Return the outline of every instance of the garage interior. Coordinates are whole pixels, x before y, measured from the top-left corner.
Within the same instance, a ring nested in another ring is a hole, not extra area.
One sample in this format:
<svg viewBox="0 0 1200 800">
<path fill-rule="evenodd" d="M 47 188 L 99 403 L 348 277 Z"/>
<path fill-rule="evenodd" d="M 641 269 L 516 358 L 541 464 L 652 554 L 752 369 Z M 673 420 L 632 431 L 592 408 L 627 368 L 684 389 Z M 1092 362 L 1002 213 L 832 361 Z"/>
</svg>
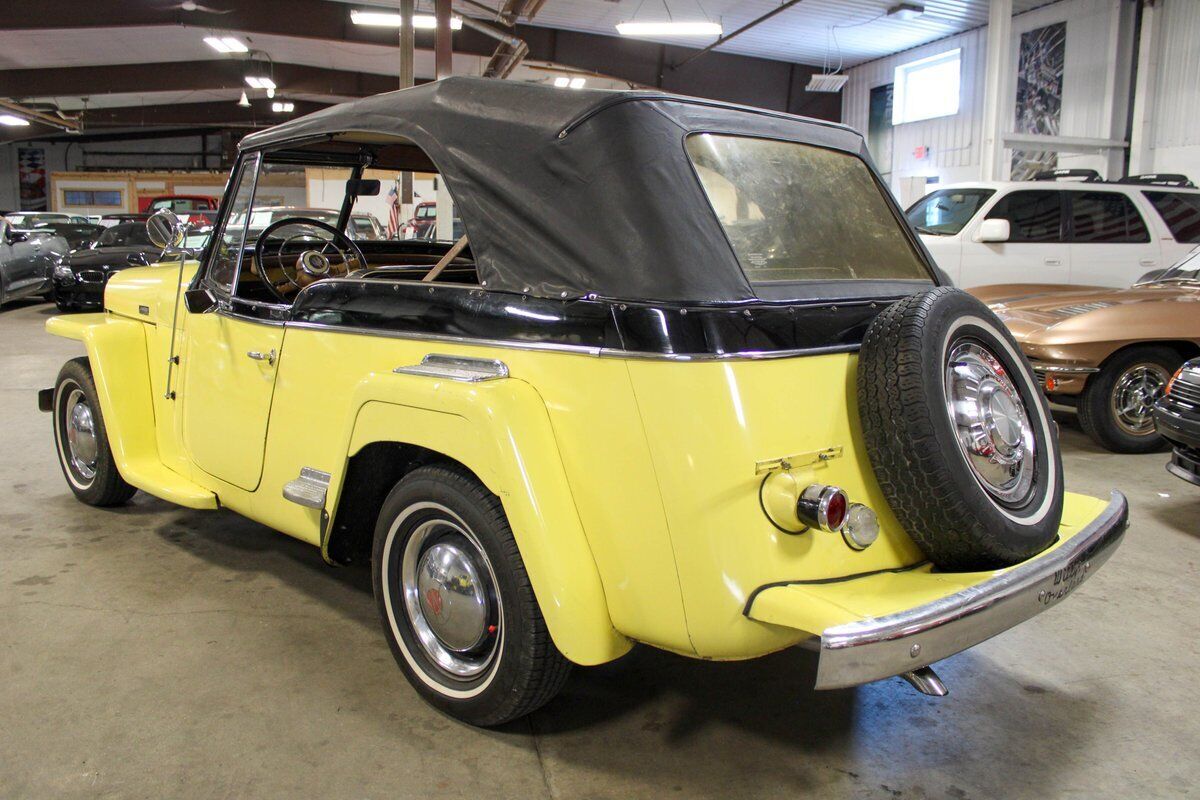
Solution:
<svg viewBox="0 0 1200 800">
<path fill-rule="evenodd" d="M 609 797 L 1176 798 L 1200 793 L 1193 751 L 1200 738 L 1197 668 L 1200 490 L 1165 470 L 1170 450 L 1118 455 L 1089 439 L 1070 405 L 1055 404 L 1067 490 L 1105 499 L 1116 488 L 1128 497 L 1130 527 L 1120 550 L 1068 603 L 936 665 L 950 695 L 928 698 L 897 677 L 853 688 L 815 692 L 816 654 L 799 648 L 738 662 L 699 661 L 642 645 L 609 665 L 574 669 L 561 695 L 527 717 L 487 731 L 467 726 L 430 708 L 406 683 L 381 635 L 367 566 L 328 567 L 319 551 L 231 512 L 187 510 L 141 492 L 126 506 L 81 506 L 62 479 L 48 416 L 39 412 L 37 394 L 83 346 L 43 331 L 58 310 L 39 294 L 0 306 L 0 453 L 1 667 L 0 797 Z M 244 135 L 337 104 L 459 74 L 574 88 L 655 90 L 843 123 L 864 135 L 874 167 L 902 209 L 945 184 L 1029 179 L 1042 170 L 1092 170 L 1110 180 L 1152 173 L 1200 177 L 1200 4 L 1193 0 L 806 0 L 774 1 L 504 0 L 415 2 L 415 26 L 394 24 L 414 2 L 315 0 L 47 0 L 10 9 L 0 21 L 0 213 L 139 214 L 154 196 L 223 194 Z M 690 21 L 717 26 L 707 35 L 618 36 L 618 22 Z M 1054 108 L 1020 103 L 1018 84 L 1035 83 L 1035 70 L 1057 89 Z M 396 219 L 414 217 L 423 186 L 397 186 Z M 1026 42 L 1055 37 L 1058 65 L 1035 61 Z M 1180 334 L 1179 358 L 1200 356 L 1200 334 Z M 375 214 L 389 232 L 388 206 Z"/>
</svg>

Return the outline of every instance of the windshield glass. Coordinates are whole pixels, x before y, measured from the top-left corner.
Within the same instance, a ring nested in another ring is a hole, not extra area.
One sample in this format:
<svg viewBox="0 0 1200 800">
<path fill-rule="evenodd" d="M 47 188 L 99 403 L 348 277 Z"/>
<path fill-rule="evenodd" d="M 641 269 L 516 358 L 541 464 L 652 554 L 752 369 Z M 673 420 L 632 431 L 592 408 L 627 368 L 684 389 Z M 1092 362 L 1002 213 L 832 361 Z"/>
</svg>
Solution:
<svg viewBox="0 0 1200 800">
<path fill-rule="evenodd" d="M 864 162 L 854 155 L 793 142 L 716 134 L 692 134 L 685 144 L 705 191 L 751 285 L 813 281 L 862 280 L 928 280 L 930 275 Z"/>
<path fill-rule="evenodd" d="M 1181 260 L 1157 277 L 1145 283 L 1179 282 L 1200 282 L 1200 248 L 1196 248 Z"/>
<path fill-rule="evenodd" d="M 990 189 L 942 189 L 926 195 L 911 206 L 906 213 L 907 220 L 919 233 L 933 235 L 951 236 L 959 233 L 986 201 L 995 191 Z"/>
<path fill-rule="evenodd" d="M 129 223 L 116 225 L 105 230 L 96 240 L 92 246 L 95 248 L 138 246 L 151 246 L 145 225 L 140 223 Z"/>
</svg>

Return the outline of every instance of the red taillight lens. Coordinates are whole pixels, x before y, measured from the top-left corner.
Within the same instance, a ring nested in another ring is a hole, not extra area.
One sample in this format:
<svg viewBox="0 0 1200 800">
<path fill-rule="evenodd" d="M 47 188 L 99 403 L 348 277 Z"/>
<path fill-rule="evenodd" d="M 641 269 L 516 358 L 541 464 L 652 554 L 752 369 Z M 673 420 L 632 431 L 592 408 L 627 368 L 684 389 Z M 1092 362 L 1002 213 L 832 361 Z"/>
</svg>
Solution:
<svg viewBox="0 0 1200 800">
<path fill-rule="evenodd" d="M 802 492 L 796 506 L 797 516 L 805 525 L 829 532 L 839 532 L 845 524 L 849 503 L 846 493 L 838 487 L 819 484 L 812 484 Z"/>
<path fill-rule="evenodd" d="M 826 524 L 830 530 L 835 531 L 841 530 L 845 523 L 848 509 L 848 499 L 845 493 L 839 489 L 832 495 L 826 508 Z"/>
</svg>

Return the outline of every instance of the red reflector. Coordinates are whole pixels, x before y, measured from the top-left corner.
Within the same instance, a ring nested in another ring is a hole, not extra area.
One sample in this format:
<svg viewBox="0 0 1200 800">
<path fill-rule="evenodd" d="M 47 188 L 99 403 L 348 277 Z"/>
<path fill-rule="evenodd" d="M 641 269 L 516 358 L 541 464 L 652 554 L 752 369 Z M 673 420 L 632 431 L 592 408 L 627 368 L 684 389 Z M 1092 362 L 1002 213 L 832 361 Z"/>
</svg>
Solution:
<svg viewBox="0 0 1200 800">
<path fill-rule="evenodd" d="M 833 530 L 840 530 L 845 522 L 848 506 L 847 496 L 840 490 L 835 492 L 829 501 L 826 511 L 826 521 L 829 528 Z"/>
</svg>

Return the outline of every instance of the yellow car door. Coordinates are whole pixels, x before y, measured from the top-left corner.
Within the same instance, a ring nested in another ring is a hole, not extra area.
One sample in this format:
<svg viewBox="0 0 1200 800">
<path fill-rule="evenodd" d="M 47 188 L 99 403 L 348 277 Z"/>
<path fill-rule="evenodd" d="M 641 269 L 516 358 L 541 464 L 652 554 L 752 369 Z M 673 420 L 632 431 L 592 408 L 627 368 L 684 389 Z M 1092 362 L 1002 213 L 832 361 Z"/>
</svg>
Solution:
<svg viewBox="0 0 1200 800">
<path fill-rule="evenodd" d="M 261 478 L 267 427 L 284 330 L 282 325 L 252 320 L 219 311 L 211 313 L 189 315 L 187 322 L 187 353 L 182 365 L 185 376 L 181 392 L 184 443 L 194 464 L 208 474 L 248 491 L 255 491 Z"/>
</svg>

